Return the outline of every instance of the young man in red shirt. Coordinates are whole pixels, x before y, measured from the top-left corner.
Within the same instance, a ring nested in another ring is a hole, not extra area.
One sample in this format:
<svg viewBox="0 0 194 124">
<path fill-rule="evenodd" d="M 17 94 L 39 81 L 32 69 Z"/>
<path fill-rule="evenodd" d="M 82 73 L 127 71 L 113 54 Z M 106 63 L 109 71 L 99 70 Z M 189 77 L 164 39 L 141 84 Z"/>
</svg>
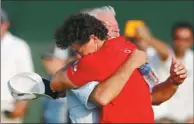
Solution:
<svg viewBox="0 0 194 124">
<path fill-rule="evenodd" d="M 93 17 L 86 14 L 77 14 L 79 15 L 72 16 L 66 20 L 65 24 L 61 27 L 57 36 L 57 45 L 61 48 L 65 48 L 71 45 L 73 49 L 79 53 L 84 57 L 75 64 L 67 68 L 67 69 L 64 73 L 56 74 L 55 78 L 51 84 L 51 89 L 60 91 L 64 89 L 62 83 L 58 88 L 55 82 L 63 82 L 66 88 L 76 88 L 84 84 L 94 80 L 98 81 L 102 81 L 113 75 L 122 63 L 124 63 L 131 54 L 131 53 L 136 51 L 136 47 L 131 43 L 127 41 L 122 36 L 111 40 L 106 40 L 108 31 L 102 23 L 98 20 Z M 147 84 L 139 72 L 136 67 L 131 70 L 134 70 L 131 76 L 122 90 L 118 96 L 114 99 L 109 104 L 102 107 L 102 113 L 101 122 L 148 122 L 153 123 L 154 121 L 152 108 L 151 103 L 149 88 Z M 119 85 L 118 83 L 118 88 L 120 88 Z M 181 78 L 185 79 L 183 76 Z M 130 66 L 133 67 L 133 65 Z"/>
</svg>

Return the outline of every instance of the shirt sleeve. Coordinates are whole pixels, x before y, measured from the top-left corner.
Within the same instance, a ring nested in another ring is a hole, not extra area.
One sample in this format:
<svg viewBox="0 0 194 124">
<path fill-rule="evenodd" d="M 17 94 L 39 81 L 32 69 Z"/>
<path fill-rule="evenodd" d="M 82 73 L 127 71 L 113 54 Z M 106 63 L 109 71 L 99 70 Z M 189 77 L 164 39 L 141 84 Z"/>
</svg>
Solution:
<svg viewBox="0 0 194 124">
<path fill-rule="evenodd" d="M 95 59 L 98 57 L 93 58 L 95 57 L 91 58 L 90 57 L 90 61 L 88 58 L 84 58 L 79 60 L 73 64 L 68 67 L 66 71 L 68 77 L 71 82 L 78 86 L 81 86 L 89 82 L 93 81 L 97 81 L 99 74 L 98 68 L 98 64 L 95 61 Z"/>
<path fill-rule="evenodd" d="M 71 91 L 75 94 L 75 95 L 80 101 L 87 109 L 93 109 L 99 106 L 97 106 L 97 105 L 89 101 L 89 97 L 92 92 L 96 86 L 99 82 L 95 81 L 91 81 L 93 82 L 90 82 L 81 87 L 77 89 Z"/>
</svg>

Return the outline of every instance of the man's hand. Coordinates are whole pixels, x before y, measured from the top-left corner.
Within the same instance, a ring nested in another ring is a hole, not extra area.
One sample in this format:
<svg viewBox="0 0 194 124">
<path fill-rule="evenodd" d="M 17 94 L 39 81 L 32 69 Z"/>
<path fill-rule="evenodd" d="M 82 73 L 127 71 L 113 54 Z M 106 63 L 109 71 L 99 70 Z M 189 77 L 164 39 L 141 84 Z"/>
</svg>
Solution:
<svg viewBox="0 0 194 124">
<path fill-rule="evenodd" d="M 185 67 L 181 62 L 177 61 L 175 57 L 172 58 L 172 63 L 170 69 L 170 79 L 172 80 L 173 84 L 178 85 L 182 84 L 186 78 L 187 76 L 187 72 L 185 68 Z"/>
<path fill-rule="evenodd" d="M 139 44 L 140 49 L 146 50 L 146 47 L 150 46 L 150 47 L 154 48 L 157 52 L 159 56 L 162 61 L 166 61 L 168 58 L 170 53 L 170 49 L 167 43 L 154 37 L 149 30 L 149 28 L 145 25 L 138 27 L 136 31 L 137 31 L 137 37 L 136 37 L 138 41 L 137 43 Z"/>
<path fill-rule="evenodd" d="M 186 79 L 187 75 L 186 69 L 185 68 L 183 64 L 175 59 L 175 57 L 173 57 L 172 60 L 172 62 L 170 70 L 170 76 L 166 81 L 155 86 L 152 91 L 151 96 L 152 101 L 152 105 L 158 105 L 170 99 L 174 94 L 177 90 L 178 89 L 178 85 L 182 84 L 185 79 Z"/>
<path fill-rule="evenodd" d="M 145 25 L 143 26 L 138 27 L 136 31 L 137 31 L 137 37 L 139 40 L 143 40 L 148 42 L 150 38 L 151 40 L 152 36 L 151 33 L 146 25 Z"/>
<path fill-rule="evenodd" d="M 132 54 L 130 56 L 127 61 L 128 61 L 132 62 L 129 64 L 134 68 L 139 68 L 139 67 L 147 62 L 148 58 L 146 53 L 140 50 L 136 49 L 137 50 L 134 50 Z"/>
<path fill-rule="evenodd" d="M 8 111 L 4 111 L 3 114 L 8 118 L 12 119 L 16 118 L 20 118 L 24 117 L 24 115 L 26 111 L 28 102 L 26 101 L 17 101 L 15 105 L 14 110 L 12 112 Z"/>
</svg>

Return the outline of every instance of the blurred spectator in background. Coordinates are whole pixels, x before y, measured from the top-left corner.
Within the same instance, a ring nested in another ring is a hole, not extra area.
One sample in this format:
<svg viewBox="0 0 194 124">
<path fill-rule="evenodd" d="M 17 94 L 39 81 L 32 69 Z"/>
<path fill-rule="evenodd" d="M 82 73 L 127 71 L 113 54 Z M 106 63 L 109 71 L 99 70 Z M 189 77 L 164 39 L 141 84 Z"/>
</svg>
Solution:
<svg viewBox="0 0 194 124">
<path fill-rule="evenodd" d="M 10 78 L 18 73 L 25 72 L 32 72 L 34 71 L 33 66 L 30 48 L 27 43 L 23 40 L 11 34 L 8 30 L 9 30 L 10 22 L 6 13 L 5 13 L 2 9 L 0 13 L 1 15 L 1 123 L 21 123 L 25 112 L 27 107 L 27 101 L 16 101 L 10 94 L 7 85 L 7 83 Z"/>
<path fill-rule="evenodd" d="M 183 84 L 178 89 L 174 96 L 169 100 L 168 101 L 163 103 L 159 106 L 153 106 L 155 115 L 155 118 L 158 119 L 162 117 L 166 117 L 166 116 L 179 121 L 184 122 L 188 117 L 193 118 L 193 51 L 190 49 L 192 45 L 193 41 L 193 28 L 189 23 L 181 22 L 180 23 L 176 23 L 173 27 L 172 32 L 173 43 L 173 47 L 174 48 L 170 49 L 165 42 L 158 39 L 151 35 L 150 31 L 148 29 L 145 25 L 139 26 L 136 31 L 137 31 L 136 38 L 133 39 L 136 45 L 141 49 L 147 52 L 149 58 L 149 62 L 155 73 L 156 73 L 162 83 L 166 79 L 170 73 L 170 67 L 171 61 L 172 56 L 174 56 L 186 66 L 187 71 L 188 75 L 186 79 Z"/>
<path fill-rule="evenodd" d="M 42 54 L 43 65 L 45 69 L 45 70 L 49 77 L 47 78 L 51 78 L 56 72 L 74 59 L 74 57 L 70 57 L 72 54 L 70 50 L 62 50 L 58 48 L 54 45 L 52 45 L 45 51 L 44 52 L 43 56 Z M 55 100 L 49 98 L 43 97 L 42 99 L 41 97 L 43 104 L 43 119 L 44 123 L 67 123 L 68 121 L 68 115 L 67 104 L 67 100 L 66 98 L 62 98 Z"/>
<path fill-rule="evenodd" d="M 184 63 L 187 70 L 187 78 L 183 84 L 178 90 L 175 95 L 175 96 L 166 103 L 168 107 L 168 111 L 167 115 L 171 116 L 172 117 L 177 120 L 183 121 L 189 117 L 189 118 L 193 118 L 194 117 L 193 114 L 193 82 L 193 52 L 191 49 L 193 42 L 193 27 L 190 23 L 186 22 L 179 22 L 175 24 L 172 29 L 173 47 L 173 53 L 176 57 L 179 60 Z"/>
</svg>

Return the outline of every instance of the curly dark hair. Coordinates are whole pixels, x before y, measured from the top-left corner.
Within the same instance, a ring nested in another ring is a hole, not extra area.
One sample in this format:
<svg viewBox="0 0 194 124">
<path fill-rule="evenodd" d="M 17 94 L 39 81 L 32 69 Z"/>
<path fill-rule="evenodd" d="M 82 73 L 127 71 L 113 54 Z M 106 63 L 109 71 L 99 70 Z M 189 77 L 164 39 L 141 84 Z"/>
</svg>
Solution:
<svg viewBox="0 0 194 124">
<path fill-rule="evenodd" d="M 105 40 L 107 37 L 108 30 L 101 21 L 92 16 L 88 15 L 89 14 L 77 13 L 79 14 L 72 15 L 67 18 L 64 22 L 62 26 L 57 30 L 55 35 L 57 47 L 61 48 L 62 49 L 66 49 L 66 48 L 74 43 L 76 43 L 80 45 L 82 45 L 88 42 L 90 38 L 90 35 L 94 35 L 101 40 Z"/>
</svg>

